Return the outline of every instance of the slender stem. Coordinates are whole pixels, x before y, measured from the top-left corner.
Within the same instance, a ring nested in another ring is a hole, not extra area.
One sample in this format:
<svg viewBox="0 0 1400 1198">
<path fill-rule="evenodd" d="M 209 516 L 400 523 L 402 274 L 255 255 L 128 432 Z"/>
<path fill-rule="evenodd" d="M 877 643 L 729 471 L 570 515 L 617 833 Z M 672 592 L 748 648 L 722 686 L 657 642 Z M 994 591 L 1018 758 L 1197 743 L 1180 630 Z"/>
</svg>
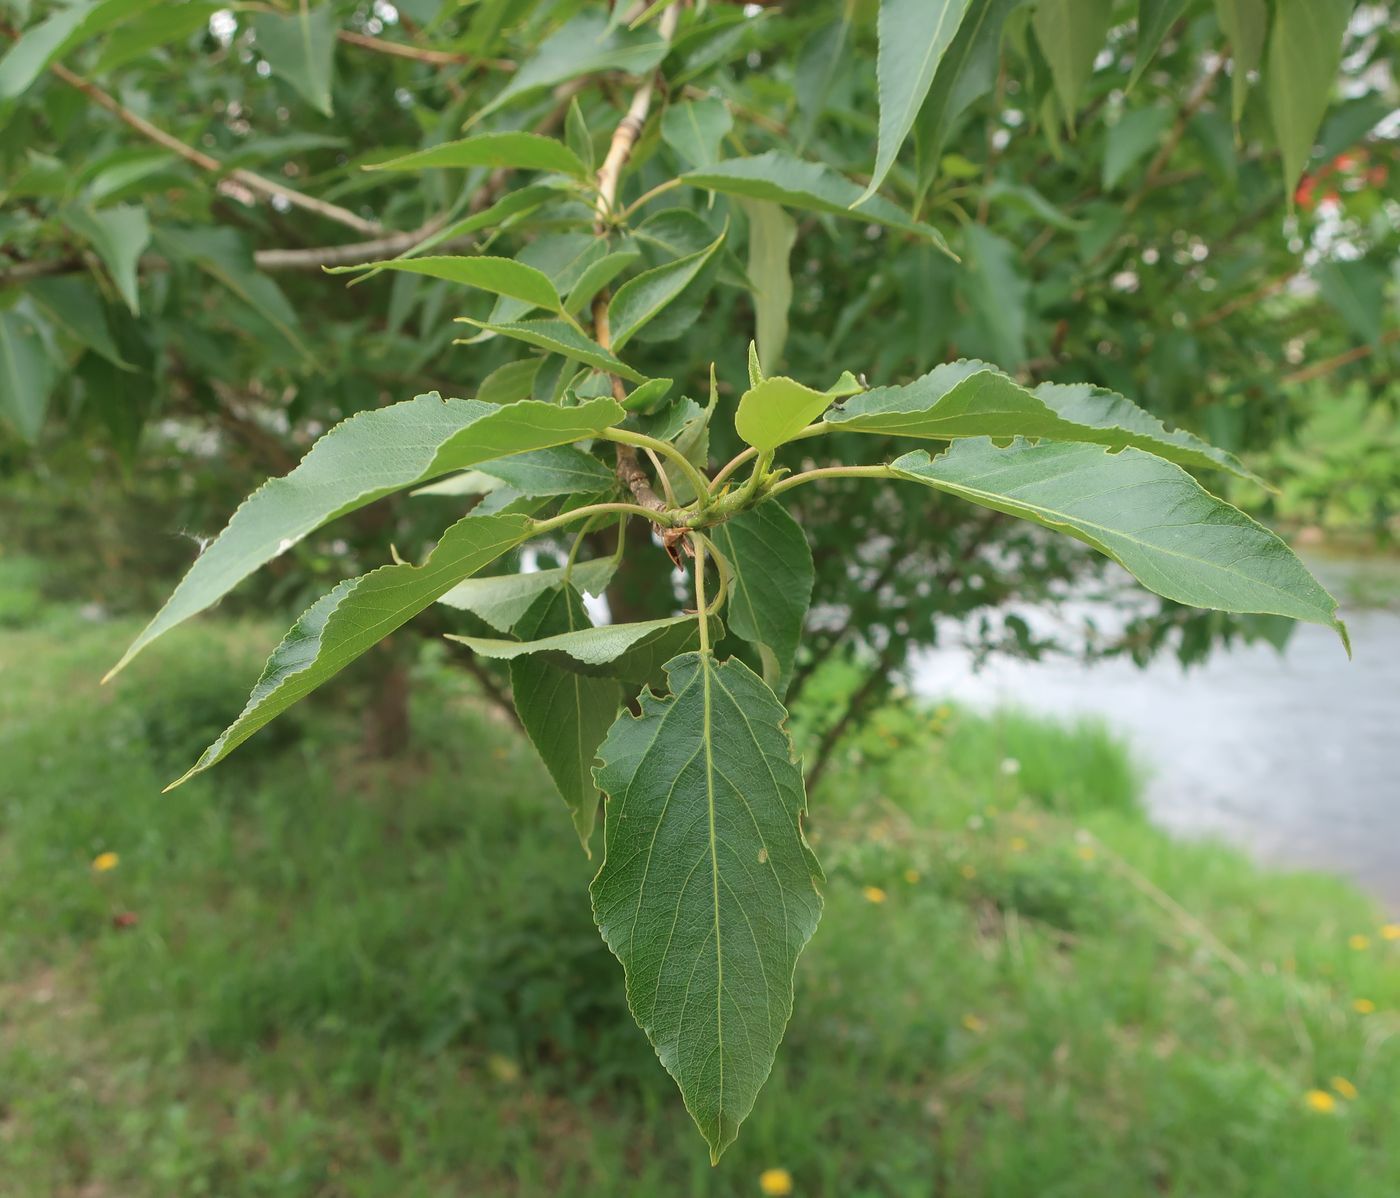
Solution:
<svg viewBox="0 0 1400 1198">
<path fill-rule="evenodd" d="M 711 493 L 716 492 L 724 482 L 741 466 L 756 456 L 759 451 L 751 446 L 746 448 L 724 465 L 714 477 L 711 483 Z M 823 421 L 818 421 L 804 428 L 790 438 L 789 442 L 807 439 L 830 432 L 833 426 Z"/>
<path fill-rule="evenodd" d="M 645 192 L 621 211 L 620 219 L 625 222 L 639 209 L 652 200 L 682 185 L 682 180 L 677 177 L 667 180 Z"/>
<path fill-rule="evenodd" d="M 584 524 L 577 534 L 570 549 L 564 568 L 564 579 L 568 583 L 579 552 L 592 526 L 591 519 Z"/>
<path fill-rule="evenodd" d="M 503 72 L 514 72 L 517 68 L 517 63 L 502 59 L 483 59 L 457 52 L 427 49 L 344 30 L 339 30 L 336 37 L 342 42 L 383 54 L 422 62 L 437 66 L 472 65 Z"/>
<path fill-rule="evenodd" d="M 637 515 L 666 527 L 671 527 L 670 518 L 661 513 L 634 503 L 611 502 L 583 506 L 547 519 L 531 521 L 529 532 L 531 538 L 541 536 L 578 520 L 606 514 Z"/>
<path fill-rule="evenodd" d="M 700 650 L 701 654 L 710 654 L 708 619 L 709 615 L 707 609 L 705 587 L 705 543 L 703 538 L 696 538 L 694 542 L 695 546 L 695 586 Z"/>
<path fill-rule="evenodd" d="M 660 456 L 670 459 L 687 479 L 695 490 L 697 497 L 705 497 L 709 495 L 710 482 L 702 472 L 694 466 L 678 448 L 670 443 L 622 428 L 611 427 L 603 430 L 602 437 L 618 443 L 648 450 Z"/>
<path fill-rule="evenodd" d="M 810 482 L 834 478 L 877 478 L 884 479 L 897 477 L 896 473 L 887 465 L 869 465 L 820 468 L 793 475 L 778 482 L 768 492 L 769 496 L 774 496 L 799 485 Z"/>
</svg>

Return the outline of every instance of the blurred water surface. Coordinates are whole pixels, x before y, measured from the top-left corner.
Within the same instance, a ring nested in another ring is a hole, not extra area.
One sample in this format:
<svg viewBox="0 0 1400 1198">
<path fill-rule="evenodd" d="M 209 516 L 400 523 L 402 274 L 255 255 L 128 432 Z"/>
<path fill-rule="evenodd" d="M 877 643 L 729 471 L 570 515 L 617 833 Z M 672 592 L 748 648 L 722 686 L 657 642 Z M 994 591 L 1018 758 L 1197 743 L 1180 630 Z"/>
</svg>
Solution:
<svg viewBox="0 0 1400 1198">
<path fill-rule="evenodd" d="M 1393 908 L 1400 911 L 1400 605 L 1400 562 L 1320 560 L 1309 563 L 1341 601 L 1353 640 L 1354 660 L 1348 662 L 1333 633 L 1320 627 L 1299 625 L 1282 654 L 1264 643 L 1220 651 L 1204 665 L 1184 671 L 1174 658 L 1162 658 L 1143 670 L 1124 660 L 1088 665 L 1062 658 L 1034 663 L 995 659 L 977 670 L 967 653 L 950 647 L 929 652 L 915 665 L 914 684 L 922 695 L 951 698 L 982 709 L 1004 704 L 1059 716 L 1094 714 L 1125 735 L 1151 773 L 1146 799 L 1152 816 L 1162 825 L 1185 835 L 1213 835 L 1239 844 L 1263 860 L 1286 865 L 1326 868 L 1351 876 Z M 1352 598 L 1387 601 L 1384 606 L 1361 606 Z"/>
</svg>

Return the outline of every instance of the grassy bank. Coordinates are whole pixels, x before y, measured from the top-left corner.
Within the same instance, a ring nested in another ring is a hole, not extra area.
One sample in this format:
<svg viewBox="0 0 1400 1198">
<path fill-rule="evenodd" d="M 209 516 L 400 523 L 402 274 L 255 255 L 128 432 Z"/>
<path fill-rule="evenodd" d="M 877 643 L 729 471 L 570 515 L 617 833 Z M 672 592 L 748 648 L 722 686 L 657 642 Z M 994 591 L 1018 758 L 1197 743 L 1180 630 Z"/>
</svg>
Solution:
<svg viewBox="0 0 1400 1198">
<path fill-rule="evenodd" d="M 787 1169 L 798 1195 L 1135 1196 L 1393 1196 L 1400 1188 L 1394 1130 L 1400 1110 L 1400 948 L 1367 901 L 1340 881 L 1260 872 L 1224 848 L 1173 843 L 1135 810 L 1136 777 L 1120 748 L 1100 730 L 896 706 L 864 727 L 813 798 L 812 834 L 828 875 L 824 922 L 799 968 L 797 1012 L 773 1075 L 737 1145 L 713 1171 L 672 1087 L 622 1005 L 620 970 L 592 928 L 585 891 L 590 868 L 530 752 L 441 666 L 423 665 L 414 707 L 422 750 L 392 769 L 357 760 L 355 723 L 312 699 L 290 733 L 270 731 L 210 776 L 164 798 L 158 791 L 239 705 L 272 635 L 264 628 L 203 620 L 104 690 L 95 681 L 132 630 L 61 612 L 0 633 L 0 1192 L 15 1198 L 176 1196 L 757 1195 L 763 1169 Z"/>
</svg>

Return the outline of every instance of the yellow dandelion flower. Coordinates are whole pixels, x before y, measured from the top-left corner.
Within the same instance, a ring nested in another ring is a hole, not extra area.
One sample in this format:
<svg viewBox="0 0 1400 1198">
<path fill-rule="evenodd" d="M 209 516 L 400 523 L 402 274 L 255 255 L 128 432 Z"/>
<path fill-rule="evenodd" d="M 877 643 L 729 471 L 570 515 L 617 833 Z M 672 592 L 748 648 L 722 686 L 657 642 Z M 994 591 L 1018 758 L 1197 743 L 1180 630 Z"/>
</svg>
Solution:
<svg viewBox="0 0 1400 1198">
<path fill-rule="evenodd" d="M 971 879 L 975 877 L 977 872 L 975 867 L 970 864 L 965 864 L 960 867 L 960 873 L 963 878 L 967 879 Z"/>
<path fill-rule="evenodd" d="M 1010 850 L 1014 853 L 1022 853 L 1026 851 L 1028 847 L 1028 843 L 1026 839 L 1020 836 L 1011 838 L 1009 842 Z"/>
<path fill-rule="evenodd" d="M 1376 1008 L 1375 1002 L 1366 998 L 1356 998 L 1352 1004 L 1353 1010 L 1359 1014 L 1364 1015 L 1368 1015 L 1375 1012 Z"/>
<path fill-rule="evenodd" d="M 1330 1113 L 1336 1110 L 1337 1102 L 1333 1095 L 1324 1090 L 1312 1089 L 1305 1094 L 1305 1103 L 1310 1110 L 1319 1113 Z"/>
<path fill-rule="evenodd" d="M 1085 862 L 1094 861 L 1096 854 L 1095 850 L 1092 845 L 1084 844 L 1079 846 L 1076 851 L 1079 858 Z"/>
<path fill-rule="evenodd" d="M 116 852 L 107 851 L 96 856 L 91 863 L 91 868 L 96 872 L 107 872 L 116 868 L 121 860 Z"/>
<path fill-rule="evenodd" d="M 763 1171 L 759 1177 L 759 1186 L 762 1193 L 770 1198 L 781 1198 L 793 1193 L 793 1180 L 789 1171 L 782 1168 L 771 1168 Z"/>
<path fill-rule="evenodd" d="M 1355 1100 L 1358 1096 L 1358 1091 L 1354 1084 L 1344 1077 L 1336 1076 L 1329 1079 L 1329 1084 L 1333 1091 L 1345 1100 Z"/>
<path fill-rule="evenodd" d="M 1349 947 L 1355 951 L 1364 951 L 1369 949 L 1371 942 L 1368 936 L 1361 934 L 1354 934 L 1349 937 L 1348 942 Z"/>
<path fill-rule="evenodd" d="M 1400 924 L 1394 923 L 1389 923 L 1382 926 L 1380 930 L 1380 934 L 1383 939 L 1389 941 L 1400 940 Z"/>
<path fill-rule="evenodd" d="M 862 893 L 867 901 L 874 904 L 879 904 L 886 901 L 887 895 L 884 889 L 876 886 L 865 886 Z"/>
<path fill-rule="evenodd" d="M 963 1027 L 968 1031 L 975 1034 L 979 1034 L 986 1030 L 987 1026 L 986 1022 L 976 1014 L 968 1013 L 963 1016 L 961 1022 Z"/>
<path fill-rule="evenodd" d="M 920 880 L 921 875 L 917 869 L 909 868 L 904 871 L 904 880 L 911 885 L 917 884 Z"/>
</svg>

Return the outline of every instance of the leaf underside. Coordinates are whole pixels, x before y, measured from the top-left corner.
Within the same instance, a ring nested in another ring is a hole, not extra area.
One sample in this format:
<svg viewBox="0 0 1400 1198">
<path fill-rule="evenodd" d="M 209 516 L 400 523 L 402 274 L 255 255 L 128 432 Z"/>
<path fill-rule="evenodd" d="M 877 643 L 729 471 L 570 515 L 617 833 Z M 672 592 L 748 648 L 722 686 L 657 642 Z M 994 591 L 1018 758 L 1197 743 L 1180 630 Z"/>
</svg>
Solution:
<svg viewBox="0 0 1400 1198">
<path fill-rule="evenodd" d="M 595 917 L 606 942 L 624 966 L 629 1007 L 681 1091 L 687 1107 L 710 1146 L 713 1162 L 733 1140 L 769 1073 L 792 1008 L 794 967 L 820 916 L 822 874 L 801 830 L 806 794 L 784 725 L 785 711 L 760 679 L 740 662 L 693 652 L 668 662 L 669 695 L 642 694 L 640 716 L 621 715 L 600 749 L 596 779 L 605 796 L 605 860 L 591 886 Z"/>
</svg>

